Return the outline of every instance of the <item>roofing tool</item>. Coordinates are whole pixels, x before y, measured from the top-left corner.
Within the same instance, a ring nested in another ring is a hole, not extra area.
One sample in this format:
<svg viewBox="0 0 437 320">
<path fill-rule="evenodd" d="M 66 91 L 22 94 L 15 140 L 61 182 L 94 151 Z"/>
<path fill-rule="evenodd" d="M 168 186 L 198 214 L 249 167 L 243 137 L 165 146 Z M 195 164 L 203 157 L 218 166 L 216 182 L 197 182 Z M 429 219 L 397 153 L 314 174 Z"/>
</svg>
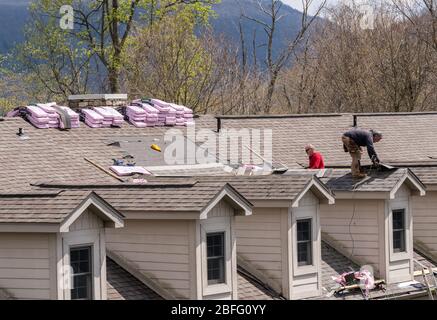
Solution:
<svg viewBox="0 0 437 320">
<path fill-rule="evenodd" d="M 151 149 L 157 151 L 158 152 L 162 152 L 161 148 L 157 145 L 156 144 L 152 144 L 151 147 Z"/>
<path fill-rule="evenodd" d="M 124 180 L 120 178 L 111 172 L 107 170 L 101 166 L 91 160 L 84 158 L 84 160 L 88 162 L 100 170 L 114 178 L 121 182 L 124 182 Z"/>
<path fill-rule="evenodd" d="M 135 158 L 131 155 L 127 155 L 122 159 L 126 160 L 126 166 L 128 166 L 132 167 L 136 165 L 135 160 L 134 162 Z"/>
<path fill-rule="evenodd" d="M 299 162 L 296 162 L 296 164 L 297 164 L 303 168 L 307 169 L 307 167 L 303 164 Z"/>
</svg>

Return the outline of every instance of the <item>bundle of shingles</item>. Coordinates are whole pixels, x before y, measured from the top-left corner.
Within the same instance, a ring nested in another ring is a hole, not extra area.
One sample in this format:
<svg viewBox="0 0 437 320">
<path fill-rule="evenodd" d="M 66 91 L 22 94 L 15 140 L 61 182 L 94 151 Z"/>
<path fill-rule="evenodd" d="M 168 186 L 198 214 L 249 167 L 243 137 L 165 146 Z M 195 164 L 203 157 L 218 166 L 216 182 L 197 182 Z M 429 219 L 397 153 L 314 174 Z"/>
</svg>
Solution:
<svg viewBox="0 0 437 320">
<path fill-rule="evenodd" d="M 158 120 L 158 126 L 162 126 L 167 125 L 171 126 L 176 124 L 176 110 L 175 110 L 169 106 L 166 102 L 156 99 L 151 99 L 150 101 L 153 106 L 153 107 L 159 111 Z"/>
<path fill-rule="evenodd" d="M 140 107 L 141 106 L 131 105 L 133 106 L 128 106 L 126 109 L 126 115 L 130 123 L 137 127 L 141 128 L 146 127 L 153 127 L 156 125 L 158 118 L 158 112 L 150 112 L 144 108 Z"/>
<path fill-rule="evenodd" d="M 111 107 L 95 107 L 92 109 L 82 109 L 82 116 L 85 122 L 89 127 L 94 128 L 108 128 L 113 126 L 117 127 L 121 127 L 124 122 L 124 118 L 118 111 Z"/>
<path fill-rule="evenodd" d="M 187 107 L 165 102 L 158 99 L 153 99 L 149 100 L 134 100 L 131 106 L 127 107 L 126 114 L 130 122 L 137 127 L 168 126 L 186 126 L 194 123 L 193 111 Z"/>
<path fill-rule="evenodd" d="M 48 103 L 46 104 L 38 104 L 34 106 L 26 106 L 26 117 L 35 127 L 43 129 L 50 128 L 58 128 L 62 129 L 71 128 L 79 128 L 79 115 L 69 108 L 64 106 L 59 106 L 55 103 Z"/>
</svg>

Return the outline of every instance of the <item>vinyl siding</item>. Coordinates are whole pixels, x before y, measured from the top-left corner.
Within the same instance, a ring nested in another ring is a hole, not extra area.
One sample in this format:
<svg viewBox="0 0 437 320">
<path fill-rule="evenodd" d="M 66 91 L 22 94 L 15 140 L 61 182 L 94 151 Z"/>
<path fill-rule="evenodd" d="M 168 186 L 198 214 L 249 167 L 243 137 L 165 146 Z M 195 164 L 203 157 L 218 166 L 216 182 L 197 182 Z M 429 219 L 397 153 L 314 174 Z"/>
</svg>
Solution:
<svg viewBox="0 0 437 320">
<path fill-rule="evenodd" d="M 230 205 L 224 200 L 222 201 L 220 201 L 208 214 L 208 218 L 221 217 L 233 217 L 234 215 L 234 208 Z"/>
<path fill-rule="evenodd" d="M 104 224 L 102 220 L 97 216 L 88 210 L 79 216 L 77 219 L 70 227 L 70 232 L 82 230 L 95 230 L 99 229 L 104 228 Z"/>
<path fill-rule="evenodd" d="M 419 242 L 426 246 L 434 257 L 437 257 L 437 191 L 428 191 L 425 197 L 415 196 L 412 197 L 413 223 L 413 234 L 414 240 Z"/>
<path fill-rule="evenodd" d="M 382 211 L 385 206 L 384 200 L 341 200 L 337 199 L 336 204 L 331 206 L 323 204 L 320 205 L 320 219 L 322 232 L 326 233 L 337 241 L 350 254 L 351 258 L 355 257 L 362 261 L 373 266 L 378 273 L 380 269 L 380 245 L 384 235 L 379 231 L 378 214 L 384 215 Z"/>
<path fill-rule="evenodd" d="M 50 276 L 56 277 L 56 274 L 50 274 L 50 252 L 49 247 L 50 234 L 5 234 L 0 234 L 0 288 L 4 289 L 16 299 L 50 299 Z"/>
<path fill-rule="evenodd" d="M 237 254 L 249 262 L 259 271 L 263 273 L 267 278 L 271 280 L 271 285 L 276 289 L 280 290 L 282 286 L 282 279 L 283 275 L 282 260 L 283 259 L 282 248 L 286 240 L 281 241 L 281 214 L 287 214 L 287 209 L 279 208 L 254 208 L 252 216 L 244 217 L 236 217 Z M 283 237 L 288 237 L 285 233 Z"/>
<path fill-rule="evenodd" d="M 190 223 L 195 223 L 192 221 L 144 220 L 125 220 L 125 228 L 117 229 L 108 229 L 106 237 L 107 244 L 107 248 L 125 259 L 136 269 L 142 273 L 148 278 L 157 282 L 165 289 L 173 293 L 177 298 L 184 299 L 190 299 L 190 268 L 194 268 L 196 261 L 190 261 L 189 256 L 189 237 Z"/>
</svg>

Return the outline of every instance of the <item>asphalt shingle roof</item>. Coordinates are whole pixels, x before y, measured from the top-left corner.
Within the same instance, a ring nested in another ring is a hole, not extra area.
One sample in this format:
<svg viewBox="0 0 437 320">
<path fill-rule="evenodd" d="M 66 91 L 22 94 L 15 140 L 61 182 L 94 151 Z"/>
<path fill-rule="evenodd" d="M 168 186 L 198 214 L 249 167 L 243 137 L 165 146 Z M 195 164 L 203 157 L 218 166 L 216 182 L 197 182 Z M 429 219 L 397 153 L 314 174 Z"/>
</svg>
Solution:
<svg viewBox="0 0 437 320">
<path fill-rule="evenodd" d="M 293 200 L 304 188 L 311 180 L 313 176 L 306 174 L 301 175 L 285 176 L 281 175 L 259 176 L 231 176 L 233 177 L 225 176 L 217 177 L 199 176 L 195 177 L 200 181 L 226 181 L 231 185 L 248 200 Z"/>
<path fill-rule="evenodd" d="M 401 178 L 403 178 L 407 173 L 408 169 L 400 169 L 392 171 L 380 172 L 367 172 L 368 176 L 362 180 L 353 179 L 350 170 L 341 170 L 338 169 L 334 170 L 329 170 L 321 179 L 328 187 L 334 191 L 358 191 L 362 192 L 377 191 L 385 192 L 390 191 L 394 188 Z"/>
<path fill-rule="evenodd" d="M 107 256 L 107 300 L 164 300 L 161 296 L 152 290 L 137 279 Z"/>
<path fill-rule="evenodd" d="M 8 195 L 7 197 L 0 196 L 0 223 L 60 223 L 80 205 L 80 203 L 92 192 L 84 190 L 76 190 L 72 191 L 65 191 L 56 196 L 29 196 L 25 197 Z"/>
</svg>

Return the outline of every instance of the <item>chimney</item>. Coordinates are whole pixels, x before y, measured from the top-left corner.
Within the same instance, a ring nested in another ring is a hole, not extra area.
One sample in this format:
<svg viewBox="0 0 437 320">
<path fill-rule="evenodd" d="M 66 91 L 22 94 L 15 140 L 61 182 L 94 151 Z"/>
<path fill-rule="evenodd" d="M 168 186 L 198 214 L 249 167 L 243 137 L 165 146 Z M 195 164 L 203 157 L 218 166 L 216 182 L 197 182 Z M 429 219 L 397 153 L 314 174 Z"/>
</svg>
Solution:
<svg viewBox="0 0 437 320">
<path fill-rule="evenodd" d="M 120 107 L 127 106 L 128 98 L 127 94 L 86 94 L 84 95 L 72 95 L 68 97 L 68 105 L 71 109 L 75 110 L 85 108 L 106 106 L 113 107 Z"/>
</svg>

